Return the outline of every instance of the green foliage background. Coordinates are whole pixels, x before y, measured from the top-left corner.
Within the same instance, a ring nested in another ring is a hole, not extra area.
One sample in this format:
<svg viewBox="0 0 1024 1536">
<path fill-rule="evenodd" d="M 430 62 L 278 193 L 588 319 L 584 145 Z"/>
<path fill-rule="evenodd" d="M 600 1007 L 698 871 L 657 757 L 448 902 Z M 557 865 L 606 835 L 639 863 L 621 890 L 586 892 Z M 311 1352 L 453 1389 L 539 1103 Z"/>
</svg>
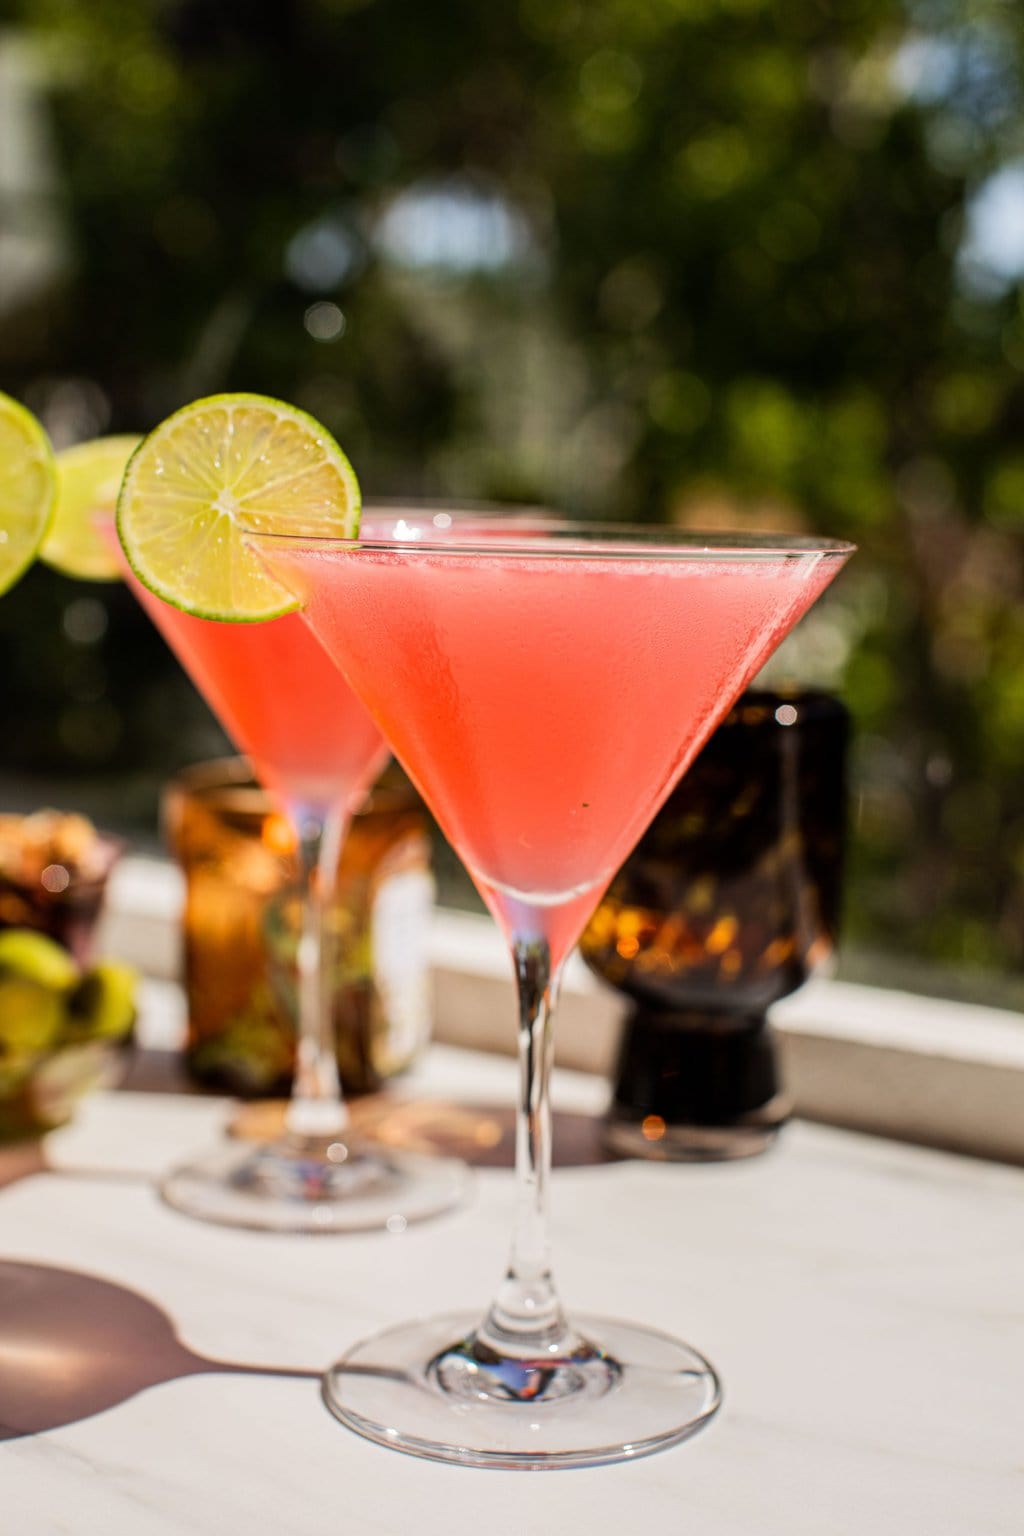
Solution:
<svg viewBox="0 0 1024 1536">
<path fill-rule="evenodd" d="M 56 228 L 62 256 L 50 279 L 2 315 L 0 383 L 41 411 L 58 439 L 146 427 L 191 396 L 238 386 L 283 395 L 320 415 L 348 448 L 368 492 L 535 498 L 600 516 L 812 528 L 857 540 L 862 550 L 791 664 L 844 693 L 858 724 L 848 930 L 851 946 L 966 970 L 970 988 L 1024 974 L 1024 433 L 1024 300 L 963 257 L 971 197 L 988 175 L 1024 155 L 1020 7 L 991 0 L 524 0 L 494 7 L 461 0 L 28 0 L 8 6 L 4 47 L 29 48 L 58 175 L 54 187 L 4 202 L 4 229 Z M 98 589 L 88 610 L 68 583 L 37 571 L 4 603 L 0 619 L 12 737 L 4 752 L 5 786 L 21 774 L 79 801 L 119 771 L 118 807 L 127 819 L 151 813 L 155 774 L 213 747 L 217 734 L 124 594 Z"/>
</svg>

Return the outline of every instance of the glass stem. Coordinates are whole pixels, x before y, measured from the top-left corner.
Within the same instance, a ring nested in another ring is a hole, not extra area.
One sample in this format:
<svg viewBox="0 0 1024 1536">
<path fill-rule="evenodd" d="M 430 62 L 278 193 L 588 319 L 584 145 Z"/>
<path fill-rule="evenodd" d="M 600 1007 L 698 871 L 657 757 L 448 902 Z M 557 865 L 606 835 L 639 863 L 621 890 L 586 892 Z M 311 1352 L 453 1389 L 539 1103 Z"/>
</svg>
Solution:
<svg viewBox="0 0 1024 1536">
<path fill-rule="evenodd" d="M 556 1347 L 568 1337 L 568 1326 L 552 1279 L 548 1235 L 548 1192 L 551 1158 L 550 1074 L 553 1056 L 553 1016 L 560 975 L 551 971 L 549 946 L 542 940 L 520 940 L 513 943 L 512 954 L 516 972 L 519 1010 L 519 1095 L 516 1124 L 517 1209 L 508 1268 L 493 1305 L 477 1337 L 500 1352 L 527 1354 Z"/>
<path fill-rule="evenodd" d="M 338 861 L 347 824 L 344 807 L 337 807 L 325 817 L 305 809 L 293 819 L 299 837 L 298 850 L 302 896 L 302 918 L 297 960 L 298 986 L 298 1018 L 296 1063 L 292 1091 L 286 1115 L 286 1130 L 290 1139 L 306 1145 L 332 1141 L 342 1133 L 349 1122 L 338 1073 L 332 995 L 329 914 L 337 886 Z"/>
</svg>

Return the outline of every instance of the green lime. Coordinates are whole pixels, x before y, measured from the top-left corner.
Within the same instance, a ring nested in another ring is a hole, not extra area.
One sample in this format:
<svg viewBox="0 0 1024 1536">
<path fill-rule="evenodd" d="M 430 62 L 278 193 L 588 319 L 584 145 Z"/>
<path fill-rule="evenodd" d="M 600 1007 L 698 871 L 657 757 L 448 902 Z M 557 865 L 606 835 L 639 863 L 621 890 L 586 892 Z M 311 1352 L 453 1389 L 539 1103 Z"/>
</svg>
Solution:
<svg viewBox="0 0 1024 1536">
<path fill-rule="evenodd" d="M 117 1038 L 127 1034 L 135 1020 L 137 975 L 132 968 L 114 961 L 101 961 L 88 971 L 68 999 L 64 1038 L 90 1039 L 102 1037 Z"/>
<path fill-rule="evenodd" d="M 9 589 L 25 571 L 37 553 L 51 523 L 57 493 L 57 475 L 53 452 L 44 429 L 31 413 L 7 395 L 0 393 L 0 594 Z"/>
<path fill-rule="evenodd" d="M 55 991 L 65 991 L 79 981 L 79 970 L 71 955 L 58 943 L 44 934 L 30 929 L 8 929 L 0 932 L 0 976 L 9 975 L 27 979 Z"/>
<path fill-rule="evenodd" d="M 115 517 L 118 495 L 128 460 L 141 441 L 137 435 L 122 435 L 80 443 L 57 454 L 58 494 L 54 519 L 40 549 L 40 557 L 50 565 L 70 576 L 85 580 L 104 581 L 119 579 L 121 572 L 115 553 L 97 525 L 103 518 L 112 525 Z"/>
<path fill-rule="evenodd" d="M 160 598 L 199 617 L 236 622 L 264 621 L 294 610 L 299 602 L 269 572 L 245 539 L 246 530 L 354 537 L 359 528 L 360 492 L 351 464 L 325 429 L 303 411 L 257 394 L 218 395 L 186 406 L 164 421 L 144 440 L 129 462 L 118 502 L 117 525 L 122 545 L 137 577 Z"/>
<path fill-rule="evenodd" d="M 8 1069 L 23 1066 L 53 1045 L 59 1034 L 64 1014 L 62 1000 L 59 994 L 44 984 L 24 976 L 7 974 L 0 977 L 0 1060 Z"/>
</svg>

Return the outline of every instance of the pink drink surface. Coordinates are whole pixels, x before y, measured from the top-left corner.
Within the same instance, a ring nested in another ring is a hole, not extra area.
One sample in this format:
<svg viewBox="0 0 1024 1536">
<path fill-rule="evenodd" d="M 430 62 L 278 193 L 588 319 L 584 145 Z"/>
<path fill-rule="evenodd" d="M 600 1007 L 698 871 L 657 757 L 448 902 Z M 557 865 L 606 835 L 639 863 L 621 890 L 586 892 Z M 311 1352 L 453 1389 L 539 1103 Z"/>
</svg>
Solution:
<svg viewBox="0 0 1024 1536">
<path fill-rule="evenodd" d="M 571 556 L 369 549 L 275 545 L 269 563 L 305 604 L 305 617 L 366 703 L 507 933 L 548 939 L 556 964 L 571 947 L 615 871 L 733 700 L 834 575 L 840 562 L 811 556 L 746 559 Z"/>
<path fill-rule="evenodd" d="M 196 618 L 163 602 L 126 572 L 132 590 L 238 748 L 247 754 L 259 779 L 293 814 L 303 808 L 321 814 L 340 803 L 355 810 L 386 761 L 387 747 L 369 715 L 298 613 L 261 624 L 231 624 Z"/>
</svg>

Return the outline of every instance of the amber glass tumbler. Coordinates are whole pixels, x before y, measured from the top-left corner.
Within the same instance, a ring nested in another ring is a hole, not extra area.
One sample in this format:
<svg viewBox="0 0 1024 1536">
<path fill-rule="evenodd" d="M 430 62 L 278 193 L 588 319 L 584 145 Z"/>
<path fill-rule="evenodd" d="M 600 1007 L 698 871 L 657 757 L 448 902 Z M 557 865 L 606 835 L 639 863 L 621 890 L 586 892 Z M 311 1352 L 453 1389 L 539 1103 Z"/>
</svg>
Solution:
<svg viewBox="0 0 1024 1536">
<path fill-rule="evenodd" d="M 294 1069 L 296 966 L 300 903 L 292 828 L 253 779 L 245 759 L 227 759 L 184 771 L 169 789 L 164 806 L 166 833 L 185 877 L 184 958 L 189 1017 L 186 1059 L 190 1073 L 206 1085 L 246 1097 L 287 1094 Z M 339 1066 L 346 1094 L 372 1091 L 411 1065 L 430 1034 L 430 1000 L 427 947 L 434 892 L 427 825 L 420 800 L 398 769 L 386 772 L 354 819 L 343 850 L 329 934 Z"/>
<path fill-rule="evenodd" d="M 589 965 L 634 1004 L 624 1030 L 607 1129 L 608 1144 L 620 1152 L 677 1159 L 735 1157 L 759 1152 L 774 1138 L 789 1112 L 765 1011 L 830 959 L 838 934 L 845 819 L 845 760 L 849 716 L 840 702 L 826 694 L 795 691 L 745 693 L 662 809 L 615 879 L 580 943 Z"/>
</svg>

